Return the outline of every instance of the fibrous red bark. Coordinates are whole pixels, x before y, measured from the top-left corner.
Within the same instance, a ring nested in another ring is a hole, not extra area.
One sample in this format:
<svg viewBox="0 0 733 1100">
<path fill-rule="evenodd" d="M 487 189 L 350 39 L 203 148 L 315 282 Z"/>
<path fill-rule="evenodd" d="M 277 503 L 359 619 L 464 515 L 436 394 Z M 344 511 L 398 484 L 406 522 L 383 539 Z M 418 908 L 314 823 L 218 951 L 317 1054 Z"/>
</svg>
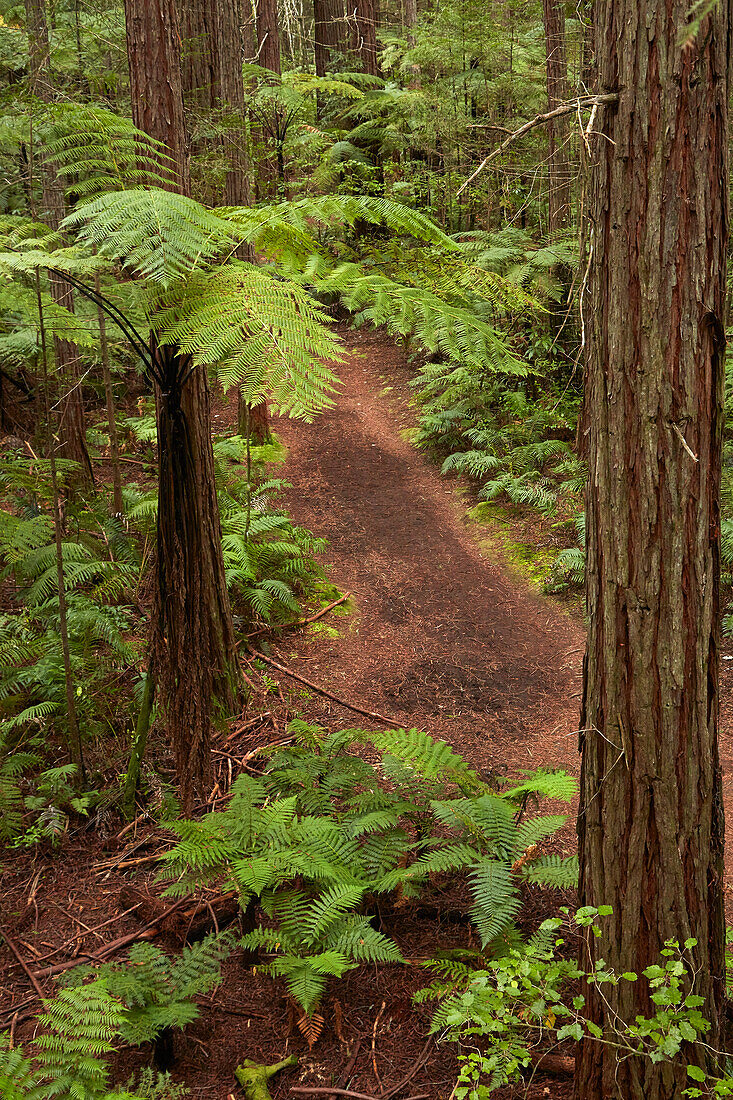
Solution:
<svg viewBox="0 0 733 1100">
<path fill-rule="evenodd" d="M 601 957 L 618 973 L 642 970 L 657 961 L 666 941 L 698 940 L 687 954 L 711 1029 L 705 1041 L 716 1046 L 724 982 L 723 867 L 723 815 L 717 739 L 718 705 L 721 438 L 722 424 L 726 253 L 728 234 L 727 116 L 731 25 L 729 0 L 715 6 L 690 44 L 680 39 L 687 18 L 688 0 L 611 0 L 595 6 L 599 92 L 618 92 L 618 105 L 605 107 L 597 123 L 604 135 L 593 138 L 590 296 L 584 307 L 588 328 L 586 407 L 588 413 L 587 578 L 588 639 L 581 720 L 582 773 L 579 818 L 581 905 L 612 905 L 601 940 L 588 936 L 580 960 L 587 970 Z M 618 1058 L 614 1048 L 590 1039 L 583 1041 L 576 1064 L 576 1096 L 585 1100 L 678 1100 L 688 1085 L 687 1062 L 706 1062 L 703 1048 L 687 1049 L 674 1063 L 658 1064 L 639 1058 Z M 616 1023 L 655 1013 L 647 980 L 585 988 L 588 1014 L 612 1040 Z"/>
</svg>

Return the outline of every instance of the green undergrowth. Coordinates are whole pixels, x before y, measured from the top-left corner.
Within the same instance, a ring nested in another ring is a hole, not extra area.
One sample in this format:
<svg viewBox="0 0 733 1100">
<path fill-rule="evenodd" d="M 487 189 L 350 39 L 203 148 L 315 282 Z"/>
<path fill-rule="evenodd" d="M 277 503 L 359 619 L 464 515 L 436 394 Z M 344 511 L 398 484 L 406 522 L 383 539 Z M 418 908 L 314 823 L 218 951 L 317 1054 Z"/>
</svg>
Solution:
<svg viewBox="0 0 733 1100">
<path fill-rule="evenodd" d="M 119 753 L 112 760 L 109 745 L 127 746 L 141 708 L 148 655 L 151 554 L 156 535 L 157 490 L 142 482 L 125 485 L 122 514 L 115 515 L 104 484 L 96 492 L 75 486 L 75 464 L 58 459 L 58 477 L 64 497 L 62 544 L 70 664 L 75 691 L 75 706 L 86 767 L 64 763 L 69 732 L 65 673 L 62 647 L 49 462 L 14 453 L 0 456 L 0 578 L 6 585 L 0 623 L 0 841 L 16 846 L 56 843 L 99 804 L 115 801 L 120 783 Z M 326 543 L 292 520 L 279 501 L 287 483 L 272 475 L 286 453 L 280 442 L 248 450 L 241 436 L 216 438 L 214 453 L 225 571 L 236 627 L 243 633 L 296 621 L 307 614 L 315 598 L 324 606 L 342 594 L 327 581 L 320 559 Z M 127 433 L 143 453 L 155 438 L 155 420 L 150 413 L 127 422 Z M 327 615 L 349 615 L 354 607 L 340 606 Z"/>
</svg>

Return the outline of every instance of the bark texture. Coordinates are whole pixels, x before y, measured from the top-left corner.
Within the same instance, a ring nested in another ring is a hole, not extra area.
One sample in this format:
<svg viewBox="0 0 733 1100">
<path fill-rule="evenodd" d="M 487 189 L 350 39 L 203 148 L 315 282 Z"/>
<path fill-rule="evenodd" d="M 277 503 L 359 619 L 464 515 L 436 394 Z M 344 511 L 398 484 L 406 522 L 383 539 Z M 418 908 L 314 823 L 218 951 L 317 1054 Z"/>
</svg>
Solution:
<svg viewBox="0 0 733 1100">
<path fill-rule="evenodd" d="M 344 47 L 343 24 L 344 17 L 343 4 L 336 0 L 313 0 L 314 22 L 314 60 L 316 76 L 324 77 L 332 68 L 334 53 L 342 51 Z"/>
<path fill-rule="evenodd" d="M 166 144 L 177 178 L 170 188 L 188 194 L 190 190 L 189 154 L 181 82 L 180 28 L 176 6 L 171 0 L 124 0 L 128 59 L 133 120 L 138 127 Z"/>
<path fill-rule="evenodd" d="M 174 753 L 185 813 L 204 793 L 211 774 L 210 734 L 213 711 L 232 712 L 237 693 L 235 638 L 221 552 L 221 536 L 210 431 L 210 398 L 206 372 L 195 368 L 181 385 L 190 369 L 190 360 L 173 349 L 157 347 L 153 336 L 151 343 L 156 365 L 166 383 L 156 394 L 158 418 L 159 502 L 154 623 L 154 651 L 155 665 Z"/>
<path fill-rule="evenodd" d="M 86 443 L 86 427 L 78 348 L 68 340 L 54 338 L 54 360 L 61 394 L 57 430 L 57 453 L 79 464 L 80 479 L 93 484 L 93 470 Z M 46 13 L 45 0 L 26 0 L 26 17 L 29 46 L 29 72 L 31 93 L 44 103 L 51 103 L 55 97 L 50 64 L 50 48 Z M 57 230 L 65 215 L 65 204 L 63 188 L 51 165 L 46 164 L 41 167 L 42 205 L 40 215 L 53 229 Z M 72 288 L 63 280 L 51 274 L 49 278 L 50 292 L 55 302 L 74 313 L 74 297 Z"/>
<path fill-rule="evenodd" d="M 353 47 L 357 52 L 363 73 L 373 76 L 380 76 L 377 51 L 377 29 L 379 21 L 379 5 L 377 0 L 349 0 L 349 6 L 353 14 Z"/>
<path fill-rule="evenodd" d="M 172 348 L 161 348 L 151 334 L 151 354 L 160 384 L 156 388 L 159 471 L 159 488 L 152 672 L 158 683 L 175 756 L 184 812 L 190 812 L 196 797 L 204 793 L 211 769 L 210 740 L 212 713 L 218 708 L 226 712 L 234 705 L 238 681 L 231 609 L 225 583 L 210 427 L 210 398 L 206 371 L 191 368 L 190 360 Z M 183 123 L 178 26 L 173 0 L 125 0 L 133 101 L 134 124 L 166 144 L 176 159 L 180 189 L 188 192 L 187 146 Z M 146 37 L 138 38 L 141 26 L 146 29 Z"/>
<path fill-rule="evenodd" d="M 569 144 L 570 130 L 569 116 L 551 120 L 548 125 L 549 212 L 549 231 L 553 233 L 566 227 L 570 219 L 571 209 L 571 169 Z M 563 0 L 543 0 L 543 7 L 546 49 L 546 71 L 548 110 L 552 111 L 567 100 L 567 66 L 565 44 L 565 17 Z"/>
<path fill-rule="evenodd" d="M 224 202 L 228 205 L 248 205 L 250 198 L 245 138 L 245 105 L 242 69 L 243 55 L 244 6 L 242 0 L 184 0 L 179 6 L 184 47 L 182 62 L 182 88 L 185 102 L 227 116 L 232 128 L 222 139 L 228 165 L 225 186 Z"/>
<path fill-rule="evenodd" d="M 641 970 L 658 959 L 666 940 L 698 939 L 690 958 L 712 1027 L 707 1041 L 716 1046 L 723 984 L 723 814 L 717 741 L 719 636 L 720 488 L 725 299 L 725 265 L 728 231 L 727 116 L 730 52 L 730 0 L 722 0 L 705 19 L 694 42 L 685 48 L 680 41 L 688 0 L 615 0 L 595 6 L 599 91 L 618 92 L 619 100 L 597 120 L 606 137 L 595 137 L 591 201 L 592 228 L 586 400 L 589 415 L 587 525 L 587 607 L 589 626 L 581 719 L 580 904 L 614 906 L 600 941 L 589 935 L 580 960 L 587 970 L 599 956 L 618 972 Z M 576 1095 L 584 1100 L 678 1100 L 687 1084 L 688 1051 L 673 1065 L 661 1066 L 637 1059 L 618 1060 L 612 1048 L 587 1040 L 576 1058 Z M 615 1012 L 624 1021 L 655 1012 L 644 978 L 635 983 L 586 989 L 589 1017 L 611 1032 Z"/>
<path fill-rule="evenodd" d="M 264 445 L 272 442 L 268 407 L 266 400 L 253 405 L 244 400 L 240 389 L 238 396 L 238 434 L 245 438 L 249 437 L 252 444 L 258 446 Z"/>
<path fill-rule="evenodd" d="M 277 0 L 256 0 L 256 25 L 258 49 L 258 65 L 280 75 L 281 71 L 281 54 L 279 21 Z"/>
</svg>

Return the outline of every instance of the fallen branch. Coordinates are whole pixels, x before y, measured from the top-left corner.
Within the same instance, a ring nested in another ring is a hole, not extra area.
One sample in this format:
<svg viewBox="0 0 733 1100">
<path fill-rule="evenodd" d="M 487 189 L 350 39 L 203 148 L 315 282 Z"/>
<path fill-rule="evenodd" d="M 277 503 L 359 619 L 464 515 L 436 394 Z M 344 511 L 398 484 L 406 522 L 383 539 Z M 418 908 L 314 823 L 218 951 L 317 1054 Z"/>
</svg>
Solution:
<svg viewBox="0 0 733 1100">
<path fill-rule="evenodd" d="M 513 132 L 494 150 L 485 158 L 479 166 L 463 184 L 456 193 L 457 199 L 463 192 L 481 173 L 491 161 L 498 157 L 516 140 L 538 126 L 552 121 L 557 118 L 576 112 L 583 108 L 591 108 L 606 104 L 617 102 L 619 97 L 617 93 L 605 94 L 580 97 L 545 113 L 536 116 Z"/>
<path fill-rule="evenodd" d="M 319 694 L 335 702 L 339 705 L 392 728 L 400 728 L 400 723 L 393 719 L 357 706 L 318 685 L 271 658 L 247 646 L 249 651 L 255 659 L 261 660 L 283 674 L 299 682 Z"/>
<path fill-rule="evenodd" d="M 95 955 L 91 956 L 95 961 L 103 962 L 127 946 L 140 940 L 147 940 L 152 939 L 159 934 L 162 923 L 175 912 L 191 901 L 190 896 L 179 900 L 158 914 L 140 929 L 135 932 L 119 937 L 100 949 Z M 72 959 L 35 972 L 35 977 L 40 978 L 57 974 L 81 964 L 78 959 Z M 210 902 L 200 902 L 184 912 L 181 916 L 193 918 L 206 910 Z M 219 896 L 213 900 L 218 904 L 235 896 L 235 891 L 230 891 Z"/>
<path fill-rule="evenodd" d="M 354 1100 L 380 1100 L 380 1098 L 371 1094 L 365 1094 L 345 1089 L 334 1087 L 317 1087 L 293 1086 L 290 1090 L 291 1093 L 333 1096 L 342 1096 L 354 1098 Z"/>
<path fill-rule="evenodd" d="M 30 981 L 39 998 L 44 1000 L 45 994 L 36 976 L 31 970 L 23 958 L 14 942 L 3 928 L 0 932 L 6 944 L 18 962 Z"/>
<path fill-rule="evenodd" d="M 276 624 L 258 629 L 246 637 L 248 641 L 263 634 L 273 631 L 282 631 L 296 629 L 316 621 L 325 615 L 337 606 L 343 603 L 352 595 L 349 590 L 336 600 L 325 606 L 309 617 L 282 624 Z"/>
<path fill-rule="evenodd" d="M 331 1096 L 331 1095 L 348 1097 L 354 1100 L 383 1100 L 383 1095 L 365 1094 L 345 1089 L 332 1087 L 319 1087 L 291 1086 L 290 1093 Z M 430 1094 L 424 1093 L 407 1098 L 407 1100 L 430 1100 Z"/>
<path fill-rule="evenodd" d="M 240 726 L 236 726 L 230 734 L 224 739 L 224 744 L 227 744 L 247 730 L 264 721 L 271 716 L 271 712 L 267 711 L 254 717 Z"/>
</svg>

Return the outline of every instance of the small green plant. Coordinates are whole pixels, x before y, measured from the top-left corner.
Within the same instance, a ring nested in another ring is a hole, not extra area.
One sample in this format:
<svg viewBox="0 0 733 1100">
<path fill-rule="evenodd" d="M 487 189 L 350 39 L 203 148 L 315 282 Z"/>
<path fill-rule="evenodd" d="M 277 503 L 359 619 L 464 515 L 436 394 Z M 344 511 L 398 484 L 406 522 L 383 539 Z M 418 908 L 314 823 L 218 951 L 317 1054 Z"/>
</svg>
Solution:
<svg viewBox="0 0 733 1100">
<path fill-rule="evenodd" d="M 313 898 L 297 891 L 277 891 L 263 896 L 263 909 L 278 922 L 275 928 L 260 927 L 245 936 L 241 943 L 248 949 L 264 949 L 270 958 L 266 968 L 270 974 L 284 977 L 289 992 L 303 1012 L 297 1024 L 311 1046 L 316 1041 L 323 1025 L 323 1017 L 317 1012 L 329 977 L 339 978 L 362 963 L 400 963 L 404 961 L 396 943 L 373 927 L 369 917 L 354 911 L 363 901 L 366 889 L 362 883 L 345 883 L 331 886 Z"/>
<path fill-rule="evenodd" d="M 564 773 L 538 772 L 503 793 L 490 789 L 449 745 L 418 730 L 393 730 L 371 733 L 359 730 L 326 731 L 297 720 L 289 728 L 295 743 L 273 754 L 263 778 L 238 777 L 227 809 L 205 815 L 201 820 L 172 823 L 181 841 L 166 855 L 164 876 L 175 880 L 168 892 L 184 893 L 201 884 L 237 889 L 243 907 L 258 899 L 275 926 L 263 926 L 246 935 L 245 947 L 267 951 L 269 972 L 283 976 L 293 997 L 302 1009 L 301 1030 L 313 1042 L 323 1023 L 317 1011 L 328 977 L 338 977 L 362 962 L 400 962 L 397 945 L 373 928 L 368 914 L 372 896 L 397 891 L 402 897 L 417 896 L 434 874 L 457 873 L 466 875 L 475 900 L 471 913 L 487 953 L 504 951 L 520 939 L 513 920 L 519 908 L 519 885 L 522 881 L 569 887 L 577 877 L 577 860 L 540 852 L 538 844 L 561 826 L 566 818 L 555 815 L 524 819 L 527 805 L 533 798 L 572 798 L 575 782 Z M 376 768 L 357 751 L 365 743 L 378 750 L 382 762 Z"/>
<path fill-rule="evenodd" d="M 519 1081 L 532 1062 L 532 1049 L 541 1041 L 594 1040 L 615 1046 L 620 1058 L 639 1057 L 658 1062 L 675 1058 L 685 1049 L 690 1080 L 705 1085 L 705 1092 L 693 1084 L 685 1093 L 690 1097 L 733 1095 L 733 1078 L 707 1073 L 710 1052 L 704 1040 L 709 1025 L 700 1012 L 704 999 L 691 992 L 691 974 L 686 953 L 697 941 L 665 944 L 659 963 L 645 968 L 640 976 L 632 972 L 617 975 L 601 961 L 590 974 L 564 956 L 564 938 L 558 935 L 564 925 L 602 936 L 601 918 L 610 914 L 610 907 L 587 907 L 544 921 L 534 936 L 524 944 L 512 946 L 507 954 L 473 967 L 451 958 L 436 959 L 426 964 L 439 978 L 416 995 L 417 1002 L 438 1001 L 430 1030 L 469 1049 L 459 1055 L 462 1067 L 454 1093 L 458 1100 L 481 1100 L 505 1085 Z M 600 986 L 646 980 L 656 1012 L 650 1017 L 637 1016 L 633 1022 L 616 1021 L 612 1032 L 605 1033 L 584 1015 L 585 998 L 572 992 L 580 980 Z"/>
<path fill-rule="evenodd" d="M 121 1038 L 132 1046 L 154 1041 L 175 1029 L 181 1029 L 198 1017 L 199 1011 L 193 998 L 214 988 L 221 982 L 221 963 L 232 950 L 233 939 L 229 934 L 209 935 L 201 941 L 184 947 L 180 957 L 172 959 L 153 944 L 140 942 L 131 948 L 126 963 L 104 963 L 94 971 L 106 989 L 122 1006 L 117 1026 Z M 86 988 L 83 984 L 92 972 L 87 966 L 73 969 L 68 980 L 69 988 Z"/>
<path fill-rule="evenodd" d="M 109 1082 L 109 1070 L 103 1056 L 113 1051 L 124 1013 L 123 1005 L 110 994 L 103 979 L 78 988 L 62 989 L 54 999 L 44 1002 L 44 1013 L 38 1018 L 44 1032 L 32 1042 L 32 1053 L 20 1047 L 12 1048 L 6 1035 L 0 1036 L 0 1095 L 5 1100 L 54 1100 L 58 1098 L 78 1100 L 179 1100 L 186 1091 L 171 1082 L 167 1075 L 155 1075 L 149 1071 L 144 1071 L 137 1083 L 111 1089 Z"/>
</svg>

